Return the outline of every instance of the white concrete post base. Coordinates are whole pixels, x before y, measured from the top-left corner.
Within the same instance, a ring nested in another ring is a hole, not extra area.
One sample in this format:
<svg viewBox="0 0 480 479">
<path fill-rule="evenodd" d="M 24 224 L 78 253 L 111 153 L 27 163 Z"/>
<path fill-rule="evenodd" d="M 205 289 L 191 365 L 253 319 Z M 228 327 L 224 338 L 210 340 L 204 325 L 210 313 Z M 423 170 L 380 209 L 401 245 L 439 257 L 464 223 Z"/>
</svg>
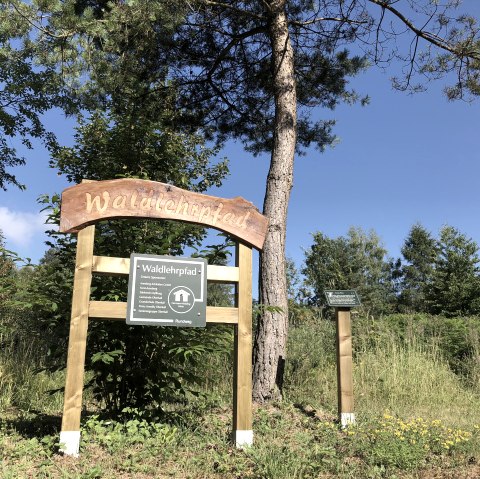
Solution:
<svg viewBox="0 0 480 479">
<path fill-rule="evenodd" d="M 253 445 L 253 430 L 237 430 L 235 431 L 234 432 L 234 438 L 235 446 L 240 449 L 245 447 L 249 447 Z"/>
<path fill-rule="evenodd" d="M 79 456 L 80 431 L 60 431 L 60 450 L 63 454 L 75 457 Z"/>
<path fill-rule="evenodd" d="M 342 428 L 344 428 L 348 426 L 349 425 L 354 425 L 356 422 L 355 417 L 355 413 L 341 413 L 340 416 L 340 420 Z"/>
</svg>

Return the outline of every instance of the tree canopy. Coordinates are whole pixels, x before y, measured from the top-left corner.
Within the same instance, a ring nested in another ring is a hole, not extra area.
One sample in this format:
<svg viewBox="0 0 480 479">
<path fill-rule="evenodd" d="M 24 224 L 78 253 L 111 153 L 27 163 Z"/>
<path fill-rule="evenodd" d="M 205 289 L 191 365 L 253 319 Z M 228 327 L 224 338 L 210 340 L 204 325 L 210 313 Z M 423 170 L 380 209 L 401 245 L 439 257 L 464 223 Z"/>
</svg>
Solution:
<svg viewBox="0 0 480 479">
<path fill-rule="evenodd" d="M 400 297 L 400 302 L 407 310 L 420 311 L 424 311 L 428 308 L 425 302 L 425 290 L 432 278 L 437 254 L 437 245 L 436 241 L 428 231 L 421 224 L 415 224 L 411 229 L 402 247 L 401 252 L 405 261 L 401 269 L 402 283 L 402 289 Z"/>
<path fill-rule="evenodd" d="M 300 300 L 308 304 L 322 307 L 326 306 L 324 291 L 330 289 L 357 289 L 363 305 L 359 313 L 378 317 L 383 314 L 393 312 L 426 313 L 449 316 L 474 315 L 480 312 L 480 260 L 478 244 L 456 228 L 449 226 L 442 227 L 437 238 L 417 223 L 410 230 L 401 249 L 402 257 L 397 259 L 388 258 L 378 236 L 373 231 L 366 233 L 358 228 L 350 228 L 347 235 L 331 238 L 320 232 L 313 234 L 313 244 L 305 253 L 305 262 L 302 270 L 306 294 Z"/>
<path fill-rule="evenodd" d="M 437 253 L 435 260 L 435 267 L 431 275 L 431 279 L 425 286 L 425 295 L 429 311 L 435 314 L 444 314 L 450 316 L 470 314 L 477 314 L 480 310 L 480 260 L 477 243 L 453 227 L 445 225 L 440 232 L 440 236 L 438 240 Z"/>
<path fill-rule="evenodd" d="M 305 252 L 305 265 L 302 272 L 305 276 L 305 282 L 312 289 L 313 295 L 308 302 L 318 306 L 326 306 L 324 291 L 329 289 L 340 290 L 356 289 L 362 300 L 362 310 L 368 315 L 378 315 L 387 312 L 392 308 L 394 301 L 393 286 L 390 280 L 387 252 L 382 245 L 378 236 L 372 231 L 366 233 L 360 228 L 350 228 L 347 235 L 332 239 L 319 232 L 315 233 L 313 245 Z"/>
<path fill-rule="evenodd" d="M 269 230 L 261 256 L 260 299 L 267 306 L 259 319 L 255 340 L 254 397 L 261 402 L 279 396 L 286 353 L 288 306 L 285 257 L 286 222 L 295 155 L 311 145 L 322 149 L 334 140 L 332 120 L 325 117 L 317 121 L 311 114 L 312 108 L 332 109 L 341 101 L 353 102 L 361 98 L 349 87 L 348 78 L 372 63 L 388 66 L 395 59 L 404 67 L 403 75 L 394 80 L 394 86 L 403 89 L 421 90 L 427 80 L 452 73 L 452 84 L 445 90 L 450 99 L 479 94 L 479 33 L 477 21 L 466 13 L 455 14 L 458 1 L 419 0 L 399 3 L 389 0 L 322 0 L 318 2 L 299 0 L 269 0 L 262 2 L 199 0 L 177 2 L 173 0 L 139 1 L 74 0 L 24 3 L 10 0 L 9 11 L 29 20 L 38 32 L 37 57 L 47 67 L 56 66 L 71 99 L 87 98 L 107 102 L 123 78 L 121 74 L 104 76 L 105 68 L 127 59 L 135 66 L 137 49 L 130 49 L 136 38 L 143 38 L 142 52 L 152 52 L 144 70 L 153 72 L 145 95 L 163 93 L 173 112 L 170 122 L 192 131 L 202 130 L 208 137 L 221 142 L 227 138 L 239 138 L 251 152 L 269 151 L 271 155 L 263 211 L 269 220 Z M 122 56 L 111 50 L 112 43 L 123 42 Z M 101 89 L 105 77 L 110 87 Z M 130 89 L 137 90 L 137 85 L 126 82 Z M 91 85 L 95 85 L 95 97 L 91 96 Z"/>
<path fill-rule="evenodd" d="M 10 168 L 25 164 L 25 159 L 13 142 L 13 140 L 32 150 L 34 140 L 40 140 L 48 147 L 53 147 L 55 143 L 55 136 L 44 127 L 42 120 L 42 114 L 51 108 L 63 104 L 60 86 L 62 82 L 55 66 L 39 66 L 36 62 L 36 44 L 30 37 L 32 27 L 28 20 L 18 13 L 15 8 L 15 3 L 2 0 L 0 4 L 0 188 L 5 190 L 9 184 L 24 188 L 21 182 Z"/>
</svg>

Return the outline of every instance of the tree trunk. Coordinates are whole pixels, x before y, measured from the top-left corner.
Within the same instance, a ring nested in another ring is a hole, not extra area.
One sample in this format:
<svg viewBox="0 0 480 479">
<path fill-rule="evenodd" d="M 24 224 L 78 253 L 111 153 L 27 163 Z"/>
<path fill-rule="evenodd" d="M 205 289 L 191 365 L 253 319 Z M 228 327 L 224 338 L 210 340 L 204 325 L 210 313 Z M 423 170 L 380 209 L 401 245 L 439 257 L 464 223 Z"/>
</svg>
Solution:
<svg viewBox="0 0 480 479">
<path fill-rule="evenodd" d="M 294 70 L 294 58 L 289 32 L 284 0 L 272 1 L 268 13 L 270 18 L 269 35 L 272 47 L 272 62 L 275 103 L 275 119 L 274 142 L 266 189 L 263 212 L 269 220 L 269 226 L 264 247 L 260 259 L 260 301 L 264 308 L 260 316 L 255 335 L 253 379 L 253 397 L 256 402 L 263 402 L 281 397 L 286 350 L 288 322 L 288 308 L 286 278 L 285 249 L 287 214 L 288 205 L 293 179 L 293 168 L 296 138 L 296 88 Z"/>
</svg>

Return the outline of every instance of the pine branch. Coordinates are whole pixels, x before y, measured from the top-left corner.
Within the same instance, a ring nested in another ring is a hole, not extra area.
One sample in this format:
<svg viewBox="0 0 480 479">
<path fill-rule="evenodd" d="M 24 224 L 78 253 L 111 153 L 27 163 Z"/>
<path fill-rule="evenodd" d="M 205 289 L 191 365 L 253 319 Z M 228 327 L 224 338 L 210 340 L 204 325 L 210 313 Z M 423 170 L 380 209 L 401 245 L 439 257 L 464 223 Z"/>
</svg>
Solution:
<svg viewBox="0 0 480 479">
<path fill-rule="evenodd" d="M 425 40 L 441 49 L 449 52 L 458 57 L 463 58 L 468 57 L 474 59 L 480 60 L 480 54 L 477 49 L 465 50 L 464 45 L 460 49 L 449 43 L 443 38 L 436 35 L 430 32 L 425 31 L 415 26 L 415 24 L 403 15 L 400 11 L 393 7 L 391 3 L 387 0 L 367 0 L 370 2 L 379 6 L 383 9 L 389 11 L 399 19 L 406 26 L 420 38 Z"/>
<path fill-rule="evenodd" d="M 199 0 L 199 3 L 203 4 L 206 6 L 217 7 L 229 10 L 234 12 L 243 16 L 247 16 L 259 20 L 266 20 L 263 16 L 247 10 L 236 7 L 227 3 L 219 2 L 212 0 Z M 193 6 L 190 3 L 190 7 L 194 10 Z"/>
</svg>

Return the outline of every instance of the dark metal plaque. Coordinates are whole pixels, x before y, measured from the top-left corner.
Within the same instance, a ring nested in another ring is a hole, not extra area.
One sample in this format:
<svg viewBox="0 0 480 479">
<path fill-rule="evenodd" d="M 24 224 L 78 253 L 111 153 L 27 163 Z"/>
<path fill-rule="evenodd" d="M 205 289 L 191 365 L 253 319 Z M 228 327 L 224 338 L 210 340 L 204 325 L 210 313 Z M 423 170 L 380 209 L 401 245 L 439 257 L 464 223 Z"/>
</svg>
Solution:
<svg viewBox="0 0 480 479">
<path fill-rule="evenodd" d="M 355 290 L 326 290 L 324 291 L 327 301 L 327 305 L 335 307 L 356 307 L 361 305 L 360 298 Z"/>
<path fill-rule="evenodd" d="M 143 325 L 189 327 L 205 327 L 206 323 L 207 265 L 207 260 L 200 258 L 190 258 L 136 254 L 132 254 L 130 260 L 130 271 L 128 293 L 126 323 L 130 325 Z"/>
</svg>

